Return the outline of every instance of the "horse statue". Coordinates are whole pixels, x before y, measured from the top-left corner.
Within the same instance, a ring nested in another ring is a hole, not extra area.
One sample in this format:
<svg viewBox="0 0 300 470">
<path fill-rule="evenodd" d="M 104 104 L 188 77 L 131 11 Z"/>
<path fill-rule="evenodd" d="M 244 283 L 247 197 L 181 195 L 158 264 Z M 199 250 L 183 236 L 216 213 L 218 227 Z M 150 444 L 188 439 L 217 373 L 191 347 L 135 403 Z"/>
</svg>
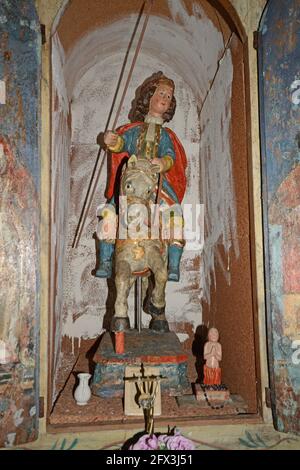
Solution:
<svg viewBox="0 0 300 470">
<path fill-rule="evenodd" d="M 161 332 L 169 332 L 169 327 L 165 315 L 165 291 L 168 275 L 167 242 L 157 237 L 152 237 L 151 233 L 153 205 L 156 201 L 156 191 L 159 175 L 155 170 L 155 166 L 147 159 L 131 155 L 121 175 L 120 186 L 120 197 L 126 197 L 126 237 L 120 237 L 121 223 L 124 229 L 124 214 L 120 207 L 118 228 L 115 249 L 115 282 L 117 294 L 115 304 L 115 310 L 110 329 L 116 333 L 130 328 L 128 313 L 128 305 L 127 301 L 130 290 L 137 276 L 142 276 L 142 296 L 145 300 L 149 276 L 153 273 L 155 284 L 146 308 L 147 313 L 151 315 L 150 329 Z M 133 226 L 135 230 L 131 237 L 128 229 Z"/>
</svg>

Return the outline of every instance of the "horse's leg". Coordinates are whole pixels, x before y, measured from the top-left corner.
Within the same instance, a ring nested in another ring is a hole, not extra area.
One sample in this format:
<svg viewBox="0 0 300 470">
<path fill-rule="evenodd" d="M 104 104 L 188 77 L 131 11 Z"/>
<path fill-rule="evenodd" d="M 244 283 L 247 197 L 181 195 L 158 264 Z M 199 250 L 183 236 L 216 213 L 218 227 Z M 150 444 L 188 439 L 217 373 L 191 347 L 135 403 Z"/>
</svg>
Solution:
<svg viewBox="0 0 300 470">
<path fill-rule="evenodd" d="M 167 263 L 162 256 L 160 252 L 156 247 L 151 252 L 148 261 L 149 267 L 154 274 L 155 282 L 155 286 L 153 290 L 150 302 L 148 306 L 152 319 L 150 323 L 150 328 L 157 331 L 165 332 L 169 331 L 169 327 L 165 315 L 165 290 L 168 277 Z"/>
<path fill-rule="evenodd" d="M 115 303 L 115 311 L 114 315 L 112 319 L 111 330 L 116 332 L 125 330 L 130 328 L 130 325 L 128 317 L 128 303 L 127 301 L 130 289 L 134 281 L 134 277 L 132 276 L 131 271 L 130 264 L 124 260 L 116 261 L 116 267 L 115 282 L 117 295 Z"/>
</svg>

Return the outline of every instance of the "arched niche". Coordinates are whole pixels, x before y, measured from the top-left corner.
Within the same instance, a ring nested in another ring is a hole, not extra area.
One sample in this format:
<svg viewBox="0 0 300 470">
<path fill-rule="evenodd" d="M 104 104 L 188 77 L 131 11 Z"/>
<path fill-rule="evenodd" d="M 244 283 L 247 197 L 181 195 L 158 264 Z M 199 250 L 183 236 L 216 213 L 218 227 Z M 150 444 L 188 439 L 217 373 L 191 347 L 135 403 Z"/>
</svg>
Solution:
<svg viewBox="0 0 300 470">
<path fill-rule="evenodd" d="M 196 380 L 201 347 L 207 327 L 214 325 L 219 328 L 223 347 L 223 376 L 230 389 L 245 398 L 249 413 L 257 413 L 257 386 L 259 375 L 255 354 L 255 314 L 253 304 L 251 236 L 251 220 L 248 147 L 249 129 L 247 119 L 247 59 L 244 45 L 246 38 L 236 14 L 228 1 L 165 0 L 154 3 L 142 48 L 132 77 L 118 124 L 127 122 L 131 103 L 136 89 L 146 77 L 159 70 L 172 77 L 176 85 L 177 111 L 170 125 L 184 145 L 189 161 L 187 173 L 188 183 L 185 203 L 204 205 L 205 240 L 203 251 L 186 250 L 183 257 L 181 283 L 167 286 L 167 315 L 171 325 L 190 355 L 189 370 L 191 381 Z M 105 165 L 78 249 L 71 248 L 74 235 L 99 147 L 96 142 L 97 134 L 104 129 L 124 58 L 141 5 L 140 1 L 112 2 L 108 10 L 106 1 L 72 1 L 65 5 L 54 25 L 52 39 L 52 115 L 51 284 L 51 329 L 50 352 L 52 367 L 50 397 L 52 403 L 59 392 L 61 364 L 77 356 L 78 352 L 91 346 L 107 326 L 107 312 L 111 310 L 114 282 L 96 279 L 92 274 L 96 261 L 94 234 L 96 227 L 96 211 L 99 204 L 105 202 L 104 194 L 107 177 Z M 133 293 L 128 304 L 133 308 Z M 134 47 L 129 56 L 130 65 Z M 144 323 L 149 321 L 145 314 Z"/>
</svg>

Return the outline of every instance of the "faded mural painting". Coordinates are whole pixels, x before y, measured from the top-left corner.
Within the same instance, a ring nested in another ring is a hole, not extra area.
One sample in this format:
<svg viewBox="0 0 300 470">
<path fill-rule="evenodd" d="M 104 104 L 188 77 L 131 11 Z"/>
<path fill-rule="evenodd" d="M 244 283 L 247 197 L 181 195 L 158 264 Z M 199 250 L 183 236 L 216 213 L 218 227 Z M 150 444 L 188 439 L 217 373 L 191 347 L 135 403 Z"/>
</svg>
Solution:
<svg viewBox="0 0 300 470">
<path fill-rule="evenodd" d="M 300 279 L 299 271 L 300 259 L 299 243 L 300 231 L 300 75 L 299 67 L 300 59 L 300 0 L 271 0 L 265 12 L 260 29 L 260 86 L 264 194 L 264 217 L 266 248 L 266 269 L 267 277 L 269 348 L 273 398 L 273 410 L 277 427 L 281 431 L 299 431 L 300 411 Z"/>
<path fill-rule="evenodd" d="M 26 442 L 35 438 L 37 434 L 38 400 L 37 360 L 38 356 L 39 274 L 39 193 L 40 189 L 39 136 L 39 87 L 40 65 L 40 26 L 33 1 L 14 1 L 0 3 L 0 80 L 2 89 L 0 107 L 0 300 L 0 447 Z"/>
</svg>

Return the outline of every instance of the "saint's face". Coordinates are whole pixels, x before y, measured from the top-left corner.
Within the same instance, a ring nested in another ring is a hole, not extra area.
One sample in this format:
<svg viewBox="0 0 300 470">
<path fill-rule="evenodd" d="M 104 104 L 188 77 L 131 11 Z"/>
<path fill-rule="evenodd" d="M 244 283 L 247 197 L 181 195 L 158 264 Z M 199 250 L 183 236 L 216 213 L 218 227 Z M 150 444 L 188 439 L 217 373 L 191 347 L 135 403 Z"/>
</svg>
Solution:
<svg viewBox="0 0 300 470">
<path fill-rule="evenodd" d="M 158 85 L 153 95 L 150 100 L 149 113 L 150 114 L 155 117 L 162 117 L 165 112 L 167 112 L 171 104 L 173 96 L 173 92 L 172 88 L 167 85 L 162 84 Z"/>
<path fill-rule="evenodd" d="M 219 334 L 217 330 L 213 328 L 209 331 L 208 337 L 209 341 L 216 342 L 218 342 L 219 338 Z"/>
</svg>

